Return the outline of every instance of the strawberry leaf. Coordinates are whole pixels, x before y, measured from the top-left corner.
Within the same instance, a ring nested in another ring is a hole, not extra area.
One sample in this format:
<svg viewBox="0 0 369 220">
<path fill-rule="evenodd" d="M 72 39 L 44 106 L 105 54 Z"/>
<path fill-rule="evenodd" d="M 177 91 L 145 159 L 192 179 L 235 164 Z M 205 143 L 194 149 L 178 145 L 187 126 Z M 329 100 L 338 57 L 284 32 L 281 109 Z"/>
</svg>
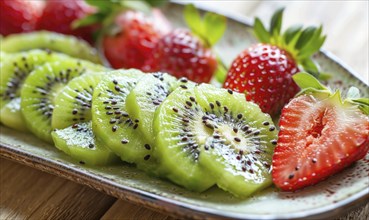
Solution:
<svg viewBox="0 0 369 220">
<path fill-rule="evenodd" d="M 167 0 L 143 0 L 151 6 L 154 7 L 158 7 L 163 5 L 167 3 L 169 1 Z"/>
<path fill-rule="evenodd" d="M 226 18 L 223 16 L 213 13 L 206 13 L 204 17 L 204 28 L 206 35 L 207 42 L 208 42 L 210 46 L 212 46 L 216 44 L 222 37 L 223 36 L 226 29 Z"/>
<path fill-rule="evenodd" d="M 301 48 L 307 44 L 313 36 L 315 32 L 317 29 L 318 28 L 314 27 L 310 26 L 312 27 L 308 27 L 304 30 L 302 32 L 299 39 L 298 40 L 295 47 L 297 50 L 301 50 Z"/>
<path fill-rule="evenodd" d="M 302 27 L 302 25 L 295 25 L 290 27 L 284 32 L 283 37 L 284 39 L 286 44 L 289 44 L 296 35 L 301 31 Z"/>
<path fill-rule="evenodd" d="M 255 18 L 254 23 L 254 33 L 258 40 L 262 43 L 269 43 L 270 41 L 270 36 L 269 32 L 268 32 L 259 18 Z"/>
<path fill-rule="evenodd" d="M 313 60 L 309 58 L 305 59 L 300 61 L 300 62 L 303 67 L 303 69 L 315 77 L 319 77 L 319 70 L 317 66 Z"/>
<path fill-rule="evenodd" d="M 270 35 L 274 36 L 278 36 L 280 34 L 280 30 L 281 30 L 283 14 L 284 8 L 280 8 L 273 14 L 270 25 L 270 32 L 269 30 Z"/>
<path fill-rule="evenodd" d="M 184 18 L 187 25 L 193 33 L 197 35 L 202 37 L 204 34 L 204 27 L 203 22 L 201 18 L 200 14 L 196 7 L 192 4 L 187 4 L 184 10 Z"/>
<path fill-rule="evenodd" d="M 98 23 L 104 18 L 104 15 L 99 13 L 94 14 L 90 15 L 89 15 L 85 17 L 74 21 L 71 25 L 72 29 L 76 29 L 81 27 L 88 26 L 93 24 Z"/>
<path fill-rule="evenodd" d="M 113 3 L 115 2 L 109 0 L 105 1 L 91 0 L 85 0 L 86 3 L 92 6 L 94 6 L 98 8 L 100 12 L 107 12 L 117 3 Z"/>
<path fill-rule="evenodd" d="M 147 2 L 143 1 L 121 1 L 120 4 L 125 8 L 134 9 L 132 10 L 140 11 L 146 13 L 150 13 L 151 9 L 150 5 Z"/>
<path fill-rule="evenodd" d="M 303 72 L 300 72 L 296 74 L 292 76 L 292 77 L 295 82 L 301 89 L 312 88 L 319 91 L 324 90 L 322 91 L 326 91 L 329 89 L 323 85 L 314 77 L 311 74 Z"/>
</svg>

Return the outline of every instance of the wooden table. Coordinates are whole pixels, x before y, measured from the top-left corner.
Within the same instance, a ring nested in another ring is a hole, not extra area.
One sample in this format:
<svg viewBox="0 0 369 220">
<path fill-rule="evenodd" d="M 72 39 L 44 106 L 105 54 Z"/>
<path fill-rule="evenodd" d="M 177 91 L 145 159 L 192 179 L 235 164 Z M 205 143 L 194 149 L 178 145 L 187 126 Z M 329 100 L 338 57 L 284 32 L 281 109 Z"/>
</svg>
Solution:
<svg viewBox="0 0 369 220">
<path fill-rule="evenodd" d="M 89 188 L 72 182 L 1 158 L 0 163 L 0 219 L 171 219 L 172 217 L 149 210 L 109 196 Z M 203 4 L 228 10 L 232 10 L 236 13 L 242 13 L 248 16 L 259 16 L 264 21 L 268 21 L 273 11 L 280 6 L 286 6 L 284 26 L 297 23 L 324 25 L 324 32 L 329 34 L 326 42 L 323 48 L 334 53 L 361 75 L 364 80 L 368 81 L 368 1 L 298 1 L 279 2 L 275 1 L 221 1 L 213 2 L 199 1 Z M 338 219 L 369 219 L 369 204 L 363 207 Z"/>
</svg>

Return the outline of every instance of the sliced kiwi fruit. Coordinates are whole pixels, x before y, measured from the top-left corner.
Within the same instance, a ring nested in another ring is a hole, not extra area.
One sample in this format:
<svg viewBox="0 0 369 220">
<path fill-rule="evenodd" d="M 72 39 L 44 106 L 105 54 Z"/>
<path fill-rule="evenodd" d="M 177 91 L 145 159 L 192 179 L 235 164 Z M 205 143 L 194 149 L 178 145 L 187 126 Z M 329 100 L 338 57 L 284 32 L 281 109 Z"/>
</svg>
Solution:
<svg viewBox="0 0 369 220">
<path fill-rule="evenodd" d="M 193 91 L 179 88 L 169 95 L 157 111 L 154 121 L 154 129 L 156 136 L 155 155 L 160 163 L 160 169 L 165 169 L 167 178 L 192 190 L 203 191 L 212 185 L 215 181 L 219 187 L 239 197 L 245 197 L 256 191 L 268 186 L 272 183 L 270 173 L 271 158 L 276 141 L 277 133 L 270 117 L 260 111 L 259 107 L 254 104 L 246 102 L 243 94 L 236 93 L 204 84 L 195 87 Z"/>
<path fill-rule="evenodd" d="M 175 183 L 193 191 L 201 192 L 206 190 L 215 184 L 215 179 L 199 165 L 199 159 L 201 144 L 209 135 L 202 124 L 201 119 L 203 113 L 201 107 L 195 103 L 195 95 L 193 89 L 188 89 L 185 87 L 179 87 L 170 94 L 162 103 L 156 111 L 154 119 L 155 147 L 153 154 L 158 162 L 158 169 L 161 175 L 167 178 Z M 189 97 L 192 100 L 188 101 Z"/>
<path fill-rule="evenodd" d="M 35 69 L 26 79 L 21 90 L 21 110 L 25 120 L 28 129 L 38 137 L 43 140 L 52 143 L 51 130 L 52 130 L 51 123 L 51 119 L 55 103 L 55 98 L 62 88 L 72 79 L 89 71 L 103 71 L 105 67 L 82 60 L 72 59 L 66 59 L 64 60 L 47 63 Z"/>
<path fill-rule="evenodd" d="M 20 91 L 27 76 L 37 67 L 47 62 L 51 62 L 62 59 L 70 59 L 69 56 L 58 53 L 51 53 L 50 51 L 38 50 L 32 50 L 27 52 L 16 53 L 11 55 L 7 54 L 5 60 L 1 62 L 0 70 L 1 74 L 0 91 L 0 121 L 7 126 L 20 131 L 26 131 L 27 129 L 20 112 Z"/>
<path fill-rule="evenodd" d="M 52 132 L 52 136 L 55 146 L 59 149 L 78 161 L 82 164 L 93 165 L 105 165 L 110 164 L 118 160 L 117 156 L 103 145 L 95 136 L 92 130 L 91 121 L 89 122 L 84 122 L 72 125 L 66 128 L 62 129 L 58 129 Z"/>
<path fill-rule="evenodd" d="M 94 134 L 92 130 L 91 119 L 91 114 L 92 96 L 94 89 L 102 78 L 108 74 L 107 72 L 100 72 L 98 73 L 91 73 L 82 75 L 71 80 L 59 93 L 55 98 L 54 104 L 55 102 L 52 118 L 52 128 L 54 128 L 52 135 L 55 146 L 81 163 L 89 165 L 104 165 L 112 163 L 118 160 L 118 157 L 101 143 Z"/>
<path fill-rule="evenodd" d="M 127 97 L 126 101 L 127 105 L 127 110 L 130 116 L 134 118 L 139 119 L 140 123 L 139 129 L 143 134 L 145 138 L 149 141 L 154 139 L 154 135 L 152 123 L 153 121 L 155 111 L 162 102 L 169 94 L 170 92 L 181 84 L 184 85 L 189 84 L 187 80 L 182 79 L 181 81 L 177 81 L 174 77 L 164 73 L 154 73 L 152 74 L 148 74 L 143 77 L 132 90 Z M 149 143 L 153 145 L 155 143 L 151 142 Z"/>
<path fill-rule="evenodd" d="M 73 57 L 88 60 L 95 63 L 101 63 L 101 60 L 98 55 L 97 51 L 93 48 L 86 42 L 73 36 L 65 35 L 59 33 L 43 31 L 34 32 L 10 35 L 1 39 L 1 49 L 2 51 L 11 53 L 23 51 L 27 51 L 33 49 L 46 49 L 67 54 Z"/>
<path fill-rule="evenodd" d="M 243 94 L 235 93 L 230 90 L 220 89 L 215 89 L 212 85 L 203 84 L 195 88 L 195 92 L 198 103 L 202 106 L 205 113 L 202 118 L 205 127 L 210 135 L 202 145 L 200 158 L 199 162 L 207 171 L 215 176 L 217 184 L 220 188 L 230 192 L 236 196 L 244 198 L 272 184 L 271 173 L 271 162 L 274 149 L 277 142 L 277 131 L 270 116 L 261 112 L 260 108 L 256 105 L 252 103 L 246 102 Z"/>
<path fill-rule="evenodd" d="M 108 75 L 110 72 L 96 72 L 82 75 L 77 77 L 73 79 L 63 88 L 61 90 L 55 98 L 54 105 L 52 120 L 52 128 L 61 129 L 65 128 L 74 124 L 83 122 L 87 122 L 91 121 L 92 117 L 91 115 L 92 97 L 94 89 L 99 83 L 103 77 Z"/>
<path fill-rule="evenodd" d="M 155 172 L 155 162 L 151 155 L 152 151 L 152 147 L 146 139 L 145 139 L 137 128 L 141 125 L 139 119 L 133 118 L 127 113 L 126 98 L 130 92 L 136 85 L 140 78 L 141 78 L 145 75 L 137 70 L 118 70 L 103 79 L 95 89 L 94 91 L 92 105 L 92 124 L 94 133 L 99 137 L 104 144 L 120 157 L 124 161 L 130 163 L 135 163 L 139 168 L 154 174 Z"/>
</svg>

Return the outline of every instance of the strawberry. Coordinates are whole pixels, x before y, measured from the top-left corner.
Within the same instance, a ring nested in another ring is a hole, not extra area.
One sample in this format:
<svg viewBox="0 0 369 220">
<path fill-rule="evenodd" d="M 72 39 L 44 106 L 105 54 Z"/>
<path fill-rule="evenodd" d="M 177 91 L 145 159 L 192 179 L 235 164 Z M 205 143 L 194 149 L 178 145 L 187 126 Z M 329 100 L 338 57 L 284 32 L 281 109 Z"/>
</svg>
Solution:
<svg viewBox="0 0 369 220">
<path fill-rule="evenodd" d="M 260 43 L 253 45 L 239 54 L 233 62 L 228 72 L 223 87 L 239 92 L 245 92 L 247 101 L 252 101 L 259 105 L 263 112 L 268 113 L 273 116 L 277 115 L 285 104 L 300 90 L 291 78 L 295 73 L 299 72 L 301 68 L 308 72 L 317 76 L 319 71 L 317 67 L 311 59 L 312 54 L 319 50 L 325 40 L 325 36 L 321 36 L 322 28 L 308 27 L 303 30 L 301 26 L 293 26 L 288 29 L 281 35 L 280 32 L 282 20 L 283 9 L 280 9 L 273 15 L 269 32 L 265 28 L 258 18 L 255 19 L 254 26 L 254 32 Z"/>
<path fill-rule="evenodd" d="M 72 35 L 79 37 L 91 43 L 92 43 L 92 35 L 96 27 L 94 26 L 89 26 L 75 29 L 72 27 L 72 23 L 77 20 L 85 17 L 95 11 L 95 8 L 89 5 L 83 0 L 70 0 L 66 1 L 54 0 L 48 0 L 42 15 L 37 24 L 37 29 L 41 30 L 45 30 L 52 31 L 65 34 Z"/>
<path fill-rule="evenodd" d="M 104 54 L 111 65 L 115 68 L 132 68 L 143 69 L 144 63 L 149 57 L 152 50 L 161 37 L 162 33 L 160 29 L 153 23 L 149 17 L 145 17 L 142 12 L 132 11 L 127 11 L 118 16 L 115 21 L 115 32 L 112 36 L 108 34 L 103 37 L 103 42 Z"/>
<path fill-rule="evenodd" d="M 216 54 L 212 51 L 211 47 L 221 38 L 225 30 L 225 18 L 221 16 L 211 13 L 207 13 L 202 21 L 199 13 L 195 7 L 191 5 L 187 5 L 184 13 L 187 24 L 190 27 L 191 31 L 186 29 L 176 29 L 162 37 L 154 48 L 150 58 L 146 61 L 145 71 L 151 72 L 160 71 L 167 72 L 177 77 L 186 77 L 191 80 L 197 82 L 209 82 L 215 72 L 218 68 L 218 62 Z"/>
<path fill-rule="evenodd" d="M 290 191 L 294 191 L 316 183 L 340 171 L 354 162 L 365 157 L 369 149 L 369 98 L 357 98 L 358 89 L 352 87 L 348 93 L 348 97 L 345 101 L 341 101 L 341 95 L 339 91 L 332 93 L 325 87 L 320 84 L 314 77 L 306 73 L 300 73 L 293 76 L 293 77 L 303 90 L 300 96 L 293 99 L 283 108 L 279 124 L 280 130 L 278 137 L 278 142 L 273 157 L 273 166 L 272 175 L 274 184 L 283 190 Z"/>
<path fill-rule="evenodd" d="M 38 20 L 42 11 L 43 5 L 42 1 L 18 0 L 0 0 L 0 34 L 5 36 L 16 33 L 27 32 L 35 30 L 36 23 Z"/>
</svg>

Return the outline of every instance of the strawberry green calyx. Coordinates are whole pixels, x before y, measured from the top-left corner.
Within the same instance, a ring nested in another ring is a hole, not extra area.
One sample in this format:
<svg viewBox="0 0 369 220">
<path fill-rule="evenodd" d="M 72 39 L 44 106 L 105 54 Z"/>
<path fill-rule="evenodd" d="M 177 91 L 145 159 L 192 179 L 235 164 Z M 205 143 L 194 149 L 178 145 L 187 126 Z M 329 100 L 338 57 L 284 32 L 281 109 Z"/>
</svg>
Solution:
<svg viewBox="0 0 369 220">
<path fill-rule="evenodd" d="M 140 11 L 146 13 L 150 13 L 152 7 L 156 7 L 165 4 L 169 0 L 134 0 L 136 1 L 128 0 L 85 0 L 88 4 L 97 8 L 98 9 L 96 13 L 87 16 L 72 23 L 72 28 L 77 28 L 87 26 L 93 24 L 99 23 L 103 24 L 104 29 L 103 32 L 106 32 L 107 27 L 108 27 L 114 22 L 112 22 L 119 13 L 126 10 L 133 10 Z"/>
<path fill-rule="evenodd" d="M 227 21 L 225 17 L 216 13 L 208 12 L 204 14 L 203 18 L 201 18 L 200 13 L 196 7 L 192 4 L 187 4 L 184 10 L 184 18 L 187 25 L 193 34 L 199 38 L 205 47 L 211 48 L 222 38 L 225 32 L 227 25 Z M 223 83 L 225 79 L 228 68 L 217 54 L 217 61 L 218 65 L 217 69 L 215 73 L 215 77 L 218 82 Z"/>
<path fill-rule="evenodd" d="M 311 56 L 319 50 L 323 44 L 327 36 L 322 35 L 322 26 L 318 27 L 309 26 L 304 29 L 301 25 L 296 25 L 292 26 L 286 30 L 282 34 L 281 31 L 283 14 L 284 8 L 280 8 L 282 9 L 277 10 L 272 17 L 269 30 L 267 30 L 259 18 L 255 18 L 254 25 L 254 33 L 258 40 L 262 43 L 268 44 L 275 45 L 284 50 L 287 51 L 302 68 L 309 73 L 317 77 L 319 76 L 319 70 L 317 66 L 311 58 Z"/>
<path fill-rule="evenodd" d="M 295 82 L 301 89 L 301 90 L 296 96 L 304 94 L 317 94 L 317 93 L 326 95 L 329 97 L 337 96 L 343 106 L 345 104 L 350 104 L 358 107 L 365 115 L 369 115 L 369 98 L 360 97 L 360 90 L 355 87 L 350 87 L 346 95 L 346 99 L 342 101 L 341 96 L 342 95 L 340 90 L 336 90 L 334 93 L 327 87 L 323 85 L 314 77 L 308 73 L 301 72 L 291 76 Z"/>
</svg>

